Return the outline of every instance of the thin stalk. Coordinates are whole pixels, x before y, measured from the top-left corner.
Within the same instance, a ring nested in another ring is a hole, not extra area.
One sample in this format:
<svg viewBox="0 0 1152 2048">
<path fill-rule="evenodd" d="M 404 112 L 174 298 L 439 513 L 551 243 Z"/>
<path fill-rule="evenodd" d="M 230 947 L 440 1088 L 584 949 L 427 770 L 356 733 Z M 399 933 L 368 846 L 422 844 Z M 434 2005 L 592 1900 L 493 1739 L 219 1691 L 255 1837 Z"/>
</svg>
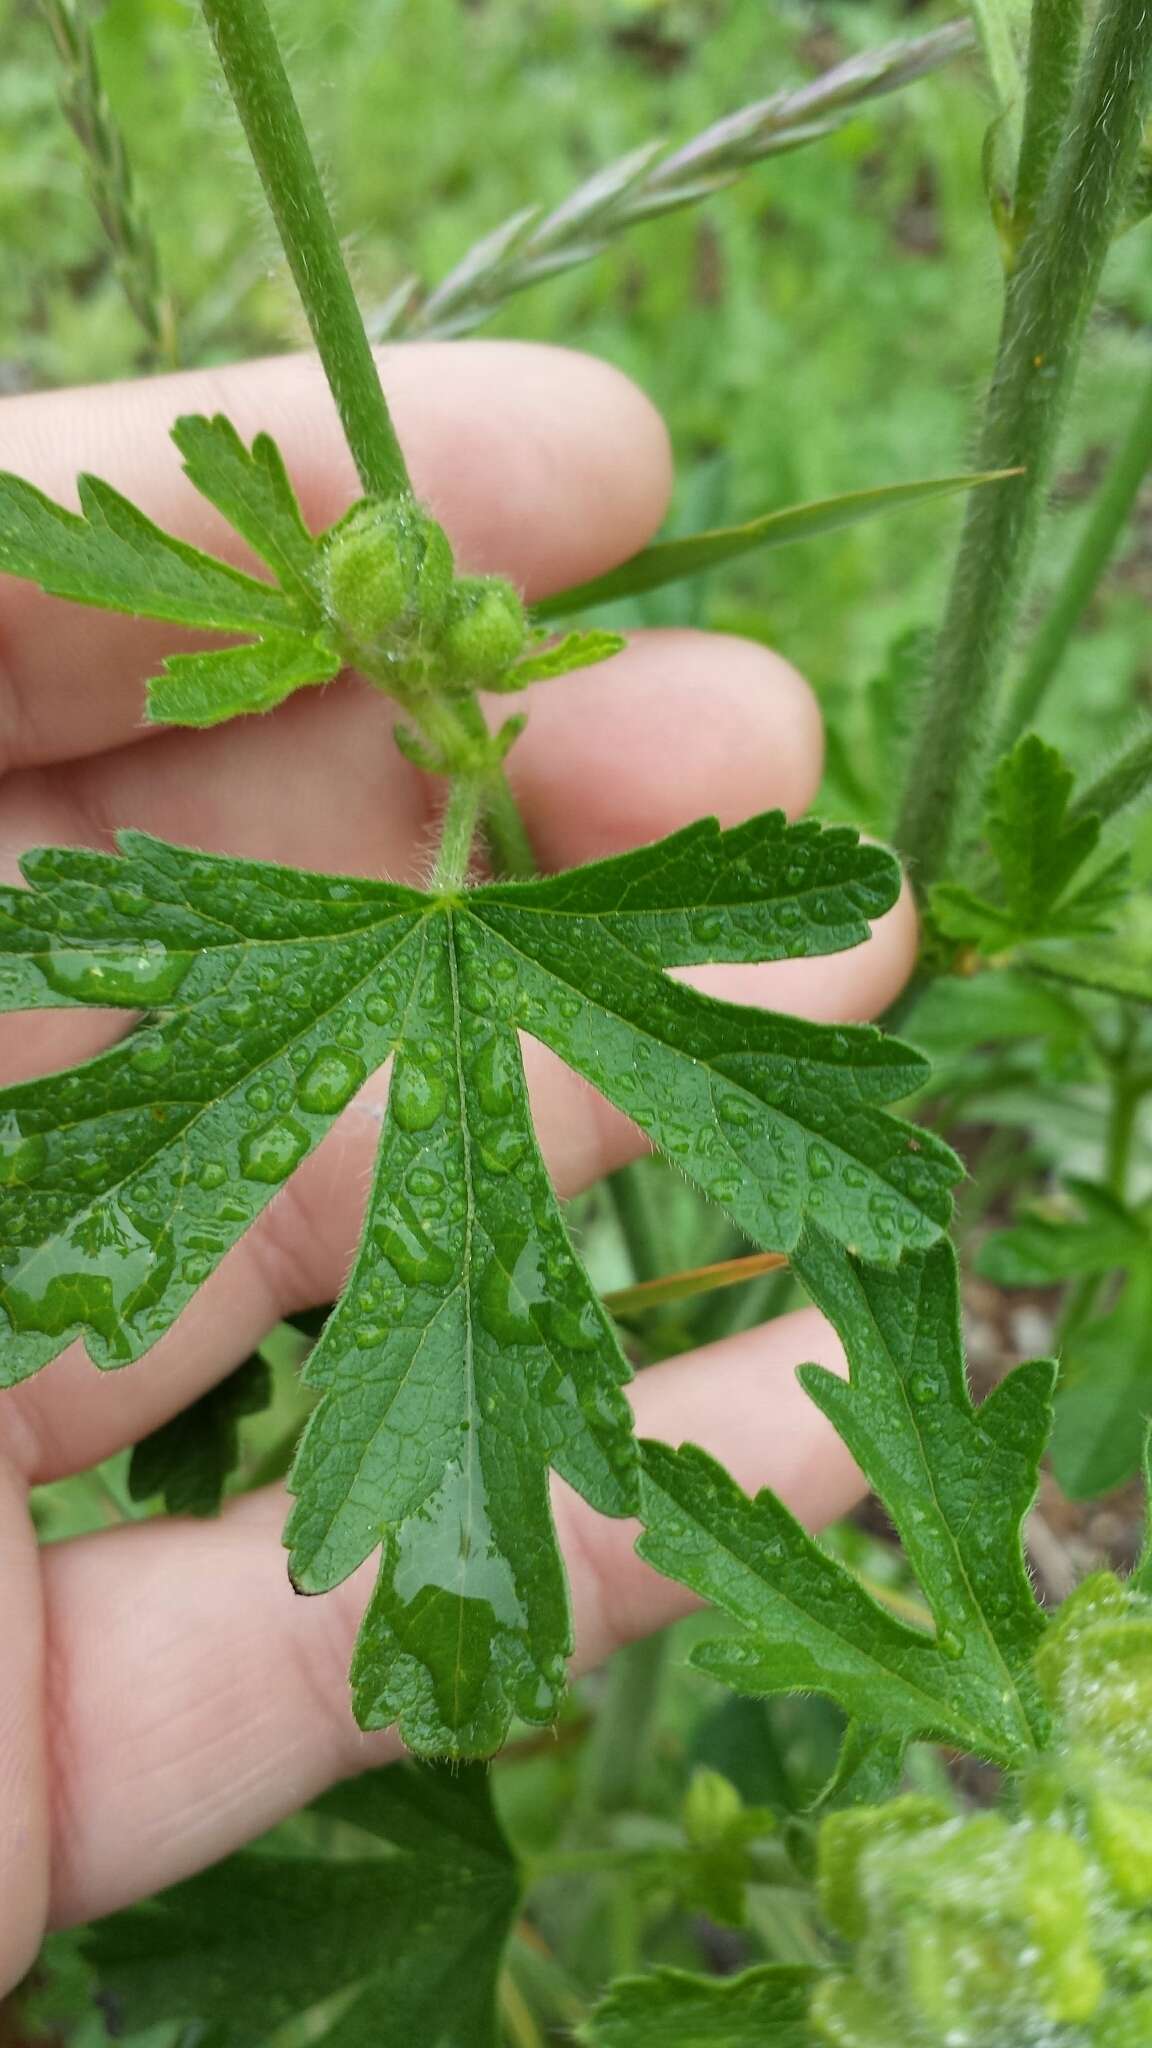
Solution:
<svg viewBox="0 0 1152 2048">
<path fill-rule="evenodd" d="M 481 778 L 462 775 L 451 779 L 447 800 L 441 821 L 441 836 L 431 883 L 432 892 L 452 893 L 465 885 L 470 870 L 475 839 L 484 801 L 485 785 Z"/>
<path fill-rule="evenodd" d="M 1013 233 L 1017 243 L 1031 224 L 1048 180 L 1072 103 L 1080 57 L 1084 9 L 1083 0 L 1033 0 L 1031 19 L 1023 129 L 1013 205 Z"/>
<path fill-rule="evenodd" d="M 593 1831 L 602 1818 L 638 1803 L 639 1790 L 650 1761 L 650 1737 L 659 1707 L 671 1637 L 666 1629 L 619 1650 L 608 1666 L 605 1697 L 600 1707 L 586 1749 L 575 1818 Z"/>
<path fill-rule="evenodd" d="M 61 108 L 83 151 L 89 191 L 127 302 L 147 340 L 149 355 L 157 362 L 173 368 L 180 358 L 173 304 L 163 285 L 155 238 L 139 205 L 124 137 L 108 102 L 100 72 L 90 18 L 84 0 L 39 0 L 40 12 L 52 38 L 60 68 Z"/>
<path fill-rule="evenodd" d="M 494 872 L 498 879 L 524 880 L 532 878 L 538 871 L 534 852 L 518 806 L 504 771 L 500 769 L 487 781 L 484 788 L 483 829 Z"/>
<path fill-rule="evenodd" d="M 746 1255 L 659 1277 L 610 1292 L 603 1297 L 605 1305 L 616 1318 L 634 1316 L 652 1308 L 739 1286 L 764 1275 L 775 1274 L 789 1265 L 785 1254 L 759 1253 Z M 626 1200 L 631 1204 L 633 1189 L 624 1179 L 623 1174 L 613 1177 L 617 1190 L 617 1211 L 624 1214 L 620 1194 L 624 1186 L 630 1187 Z M 651 1191 L 644 1188 L 643 1195 L 646 1199 Z"/>
<path fill-rule="evenodd" d="M 203 11 L 257 168 L 365 491 L 385 498 L 411 488 L 403 456 L 306 135 L 263 0 L 202 0 Z"/>
<path fill-rule="evenodd" d="M 1001 746 L 1007 748 L 1032 722 L 1063 661 L 1077 627 L 1125 529 L 1139 489 L 1152 466 L 1152 374 L 1150 370 L 1133 419 L 1118 454 L 1100 490 L 1087 525 L 1049 611 L 1037 631 L 1025 667 L 1011 699 L 1000 739 Z"/>
<path fill-rule="evenodd" d="M 1104 0 L 1093 42 L 1083 66 L 1071 117 L 1035 218 L 1008 281 L 1000 345 L 974 466 L 982 470 L 1021 469 L 1024 473 L 969 499 L 962 541 L 938 643 L 934 677 L 914 742 L 896 838 L 921 891 L 934 881 L 949 862 L 983 786 L 992 700 L 1007 662 L 1087 320 L 1112 236 L 1126 201 L 1152 92 L 1152 10 L 1145 0 Z"/>
</svg>

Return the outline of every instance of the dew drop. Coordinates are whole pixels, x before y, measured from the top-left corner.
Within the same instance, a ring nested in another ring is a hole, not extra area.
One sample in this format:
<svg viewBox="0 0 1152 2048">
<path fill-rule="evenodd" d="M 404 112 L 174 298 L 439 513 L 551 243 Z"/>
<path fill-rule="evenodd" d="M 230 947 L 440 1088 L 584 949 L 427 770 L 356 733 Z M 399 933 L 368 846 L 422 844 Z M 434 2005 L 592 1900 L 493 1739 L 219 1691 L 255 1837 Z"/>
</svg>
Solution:
<svg viewBox="0 0 1152 2048">
<path fill-rule="evenodd" d="M 407 1176 L 406 1185 L 414 1196 L 425 1198 L 440 1194 L 444 1186 L 443 1176 L 433 1169 L 419 1166 L 412 1169 Z"/>
<path fill-rule="evenodd" d="M 569 1349 L 585 1352 L 594 1348 L 602 1334 L 602 1327 L 595 1307 L 591 1302 L 585 1301 L 571 1306 L 560 1303 L 550 1303 L 548 1310 L 548 1325 L 555 1340 Z"/>
<path fill-rule="evenodd" d="M 539 1342 L 539 1330 L 532 1311 L 542 1306 L 546 1297 L 538 1242 L 533 1237 L 514 1244 L 499 1245 L 480 1278 L 476 1295 L 477 1312 L 484 1327 L 501 1343 L 523 1344 Z"/>
<path fill-rule="evenodd" d="M 444 1287 L 453 1276 L 454 1262 L 450 1254 L 431 1239 L 407 1204 L 395 1200 L 386 1219 L 378 1223 L 373 1233 L 375 1241 L 402 1279 L 412 1286 Z"/>
<path fill-rule="evenodd" d="M 147 1031 L 134 1035 L 129 1041 L 129 1059 L 132 1067 L 145 1074 L 159 1073 L 170 1064 L 172 1056 L 172 1046 L 159 1032 Z"/>
<path fill-rule="evenodd" d="M 0 1120 L 0 1187 L 24 1184 L 34 1178 L 45 1162 L 47 1154 L 46 1140 L 39 1134 L 23 1134 L 15 1114 L 9 1113 Z"/>
<path fill-rule="evenodd" d="M 811 1144 L 807 1152 L 807 1165 L 810 1176 L 817 1181 L 830 1179 L 834 1171 L 834 1163 L 831 1155 L 826 1148 L 818 1144 Z"/>
<path fill-rule="evenodd" d="M 754 1121 L 755 1114 L 750 1105 L 735 1095 L 725 1095 L 720 1098 L 718 1105 L 719 1120 L 733 1128 L 742 1129 L 749 1128 Z"/>
<path fill-rule="evenodd" d="M 480 1050 L 474 1062 L 472 1076 L 477 1100 L 485 1114 L 494 1118 L 506 1117 L 512 1110 L 515 1098 L 512 1075 L 512 1046 L 503 1035 L 493 1035 Z"/>
<path fill-rule="evenodd" d="M 241 1171 L 247 1180 L 277 1185 L 290 1174 L 307 1152 L 309 1145 L 308 1134 L 290 1118 L 282 1118 L 244 1137 L 239 1149 Z"/>
<path fill-rule="evenodd" d="M 528 1146 L 528 1140 L 524 1133 L 511 1126 L 507 1126 L 482 1136 L 477 1140 L 477 1152 L 484 1165 L 494 1174 L 503 1175 L 510 1173 L 524 1157 Z"/>
<path fill-rule="evenodd" d="M 271 1088 L 263 1084 L 257 1084 L 247 1091 L 245 1099 L 248 1105 L 259 1114 L 265 1113 L 272 1108 L 274 1099 L 273 1092 Z"/>
<path fill-rule="evenodd" d="M 212 1191 L 223 1185 L 227 1178 L 227 1170 L 221 1162 L 209 1160 L 201 1167 L 198 1177 L 198 1185 L 206 1191 Z"/>
<path fill-rule="evenodd" d="M 153 1007 L 172 999 L 193 963 L 187 954 L 173 954 L 159 941 L 132 948 L 105 951 L 52 948 L 37 961 L 47 984 L 58 993 L 85 1001 Z"/>
<path fill-rule="evenodd" d="M 397 1064 L 390 1087 L 389 1106 L 396 1123 L 406 1132 L 416 1132 L 429 1128 L 437 1122 L 443 1112 L 447 1097 L 445 1085 L 441 1078 L 410 1058 L 402 1058 Z"/>
<path fill-rule="evenodd" d="M 57 1336 L 84 1323 L 104 1338 L 113 1357 L 125 1361 L 131 1354 L 128 1327 L 143 1309 L 154 1307 L 161 1299 L 172 1270 L 171 1248 L 161 1249 L 162 1232 L 116 1201 L 107 1201 L 74 1226 L 70 1234 L 60 1236 L 30 1254 L 16 1250 L 0 1273 L 0 1297 L 14 1328 Z"/>
<path fill-rule="evenodd" d="M 930 1376 L 924 1373 L 914 1373 L 909 1380 L 909 1392 L 914 1403 L 919 1406 L 927 1406 L 935 1399 L 936 1387 Z"/>
<path fill-rule="evenodd" d="M 319 1051 L 302 1076 L 298 1085 L 297 1096 L 300 1107 L 307 1112 L 321 1114 L 334 1114 L 343 1108 L 363 1082 L 367 1071 L 364 1061 L 354 1053 L 331 1047 Z"/>
<path fill-rule="evenodd" d="M 132 917 L 140 914 L 146 903 L 145 891 L 138 885 L 118 885 L 109 889 L 109 900 L 113 907 L 124 916 Z"/>
<path fill-rule="evenodd" d="M 938 1649 L 948 1658 L 953 1661 L 957 1661 L 963 1657 L 964 1651 L 964 1645 L 960 1638 L 953 1632 L 949 1630 L 940 1630 L 937 1634 L 936 1641 Z"/>
<path fill-rule="evenodd" d="M 577 998 L 571 997 L 560 998 L 558 1005 L 559 1014 L 567 1021 L 573 1021 L 579 1017 L 583 1006 Z"/>
<path fill-rule="evenodd" d="M 363 1323 L 356 1328 L 354 1340 L 357 1348 L 365 1351 L 376 1348 L 386 1342 L 390 1333 L 388 1325 L 381 1323 Z"/>
<path fill-rule="evenodd" d="M 725 920 L 721 913 L 709 913 L 697 918 L 692 925 L 693 938 L 699 943 L 707 945 L 717 940 L 724 934 Z"/>
</svg>

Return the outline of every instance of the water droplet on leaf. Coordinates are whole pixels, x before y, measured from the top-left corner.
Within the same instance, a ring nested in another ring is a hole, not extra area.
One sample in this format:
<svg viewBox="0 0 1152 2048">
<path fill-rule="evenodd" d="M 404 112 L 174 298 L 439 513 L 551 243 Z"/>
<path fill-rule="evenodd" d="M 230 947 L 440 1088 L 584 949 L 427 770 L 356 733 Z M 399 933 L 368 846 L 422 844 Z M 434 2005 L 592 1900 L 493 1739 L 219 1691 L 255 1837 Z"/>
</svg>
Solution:
<svg viewBox="0 0 1152 2048">
<path fill-rule="evenodd" d="M 88 1002 L 115 1004 L 129 1003 L 138 1007 L 156 1007 L 173 998 L 192 965 L 188 954 L 173 954 L 157 940 L 136 947 L 103 950 L 54 947 L 38 958 L 38 965 L 49 986 L 58 993 Z"/>
<path fill-rule="evenodd" d="M 252 1181 L 277 1184 L 287 1178 L 305 1155 L 309 1146 L 308 1134 L 290 1118 L 283 1118 L 247 1135 L 240 1144 L 240 1166 L 244 1177 Z"/>
<path fill-rule="evenodd" d="M 309 1113 L 334 1114 L 344 1107 L 364 1081 L 367 1071 L 364 1061 L 355 1054 L 332 1047 L 319 1051 L 301 1078 L 297 1091 L 297 1098 L 301 1108 Z"/>
</svg>

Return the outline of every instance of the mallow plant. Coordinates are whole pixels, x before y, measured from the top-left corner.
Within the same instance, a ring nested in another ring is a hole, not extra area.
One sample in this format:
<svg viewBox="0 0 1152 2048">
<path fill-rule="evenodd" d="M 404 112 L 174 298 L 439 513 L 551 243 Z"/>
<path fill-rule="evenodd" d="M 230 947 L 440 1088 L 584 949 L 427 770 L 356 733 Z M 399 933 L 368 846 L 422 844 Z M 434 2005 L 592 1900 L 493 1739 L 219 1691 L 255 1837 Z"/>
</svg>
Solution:
<svg viewBox="0 0 1152 2048">
<path fill-rule="evenodd" d="M 413 1760 L 346 1783 L 276 1837 L 48 1949 L 21 2002 L 21 2025 L 226 2041 L 542 2042 L 578 2028 L 589 2043 L 951 2048 L 1135 2048 L 1152 2036 L 1152 1570 L 1087 1578 L 1054 1616 L 1032 1583 L 1021 1540 L 1052 1434 L 1056 1362 L 1021 1364 L 976 1405 L 966 1378 L 951 1209 L 963 1168 L 945 1133 L 989 1084 L 987 1044 L 1041 1042 L 1058 1016 L 1106 1127 L 1104 1166 L 986 1241 L 980 1259 L 1005 1285 L 1071 1282 L 1060 1340 L 1081 1358 L 1057 1388 L 1056 1453 L 1092 1493 L 1139 1468 L 1152 1239 L 1130 1175 L 1151 1075 L 1149 925 L 1132 856 L 1152 750 L 1145 727 L 1082 781 L 1034 726 L 1047 685 L 1129 510 L 1144 467 L 1122 450 L 1064 595 L 1020 662 L 1020 618 L 1067 402 L 1109 247 L 1141 221 L 1152 24 L 1143 0 L 1105 0 L 1089 24 L 1073 0 L 1036 0 L 1026 52 L 995 6 L 979 22 L 998 107 L 988 165 L 1005 278 L 1002 332 L 973 469 L 658 542 L 607 574 L 529 607 L 510 580 L 465 573 L 410 476 L 263 0 L 202 0 L 225 79 L 257 164 L 358 476 L 361 496 L 313 532 L 279 448 L 217 416 L 182 416 L 172 432 L 187 478 L 260 565 L 244 572 L 162 530 L 108 483 L 85 474 L 72 512 L 14 474 L 0 475 L 0 570 L 66 600 L 194 631 L 156 665 L 143 715 L 158 725 L 205 728 L 264 713 L 351 670 L 380 692 L 379 729 L 436 787 L 438 828 L 424 887 L 211 853 L 124 827 L 113 852 L 41 847 L 0 897 L 0 1007 L 9 1012 L 124 1009 L 129 1028 L 95 1058 L 0 1090 L 0 1384 L 12 1390 L 80 1341 L 101 1370 L 143 1361 L 377 1071 L 392 1063 L 363 1227 L 337 1301 L 279 1333 L 274 1359 L 305 1362 L 289 1414 L 287 1571 L 300 1594 L 327 1595 L 372 1561 L 349 1683 L 362 1730 L 397 1729 Z M 520 693 L 612 659 L 624 644 L 609 608 L 746 552 L 957 489 L 970 495 L 946 617 L 888 709 L 872 836 L 769 812 L 725 829 L 708 818 L 636 850 L 542 876 L 505 769 L 525 725 Z M 879 1497 L 902 1549 L 899 1583 L 860 1570 L 850 1543 L 816 1541 L 771 1491 L 750 1499 L 702 1449 L 637 1440 L 624 1390 L 633 1366 L 722 1328 L 731 1282 L 772 1289 L 784 1273 L 836 1330 L 850 1376 L 805 1366 L 801 1382 Z M 556 1474 L 598 1515 L 637 1521 L 640 1557 L 712 1607 L 690 1662 L 741 1711 L 800 1694 L 824 1700 L 839 1754 L 808 1797 L 753 1795 L 735 1751 L 697 1760 L 673 1817 L 627 1820 L 621 1761 L 639 1769 L 661 1676 L 658 1651 L 625 1652 L 590 1728 L 564 1698 L 573 1627 L 548 1490 Z M 615 1184 L 616 1230 L 635 1251 L 630 1285 L 606 1291 L 595 1276 L 597 1212 L 567 1215 L 542 1162 L 522 1065 L 534 1040 L 627 1116 L 670 1167 L 666 1205 L 695 1201 L 702 1258 L 669 1273 L 644 1168 Z M 822 958 L 858 946 L 899 895 L 901 859 L 921 900 L 921 957 L 893 1031 L 803 1020 L 701 995 L 677 969 Z M 134 1450 L 126 1502 L 203 1515 L 287 1461 L 241 1467 L 242 1425 L 273 1399 L 268 1361 L 257 1357 Z M 502 1827 L 485 1759 L 531 1757 L 555 1722 L 578 1758 L 568 1817 L 549 1844 Z M 574 250 L 565 213 L 516 223 L 457 274 L 442 303 L 456 324 Z M 557 1942 L 550 1888 L 565 1872 L 608 1883 L 633 1938 L 613 1944 L 623 1974 L 592 2007 L 580 1915 Z M 662 204 L 650 155 L 583 189 L 584 227 Z M 684 1967 L 683 1945 L 657 1938 L 646 1974 L 636 1927 L 743 1928 L 726 1973 Z M 690 204 L 740 170 L 727 130 L 693 189 L 687 153 L 663 199 Z M 53 7 L 56 37 L 95 93 L 82 21 Z M 932 1063 L 914 1041 L 944 1041 L 954 993 L 970 1021 Z M 897 84 L 924 64 L 887 58 L 864 76 Z"/>
</svg>

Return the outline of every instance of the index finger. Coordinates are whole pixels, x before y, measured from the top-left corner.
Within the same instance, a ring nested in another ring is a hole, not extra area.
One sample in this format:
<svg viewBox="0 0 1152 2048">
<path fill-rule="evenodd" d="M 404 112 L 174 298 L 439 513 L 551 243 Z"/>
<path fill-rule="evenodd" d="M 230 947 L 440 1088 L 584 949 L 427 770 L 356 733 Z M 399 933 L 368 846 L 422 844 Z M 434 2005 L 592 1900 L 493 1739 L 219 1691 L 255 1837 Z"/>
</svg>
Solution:
<svg viewBox="0 0 1152 2048">
<path fill-rule="evenodd" d="M 596 575 L 644 544 L 662 519 L 671 480 L 667 439 L 660 418 L 635 385 L 601 361 L 565 350 L 511 342 L 407 344 L 380 351 L 381 371 L 417 491 L 445 526 L 466 569 L 508 574 L 532 597 Z M 361 492 L 318 361 L 297 356 L 116 385 L 19 397 L 0 403 L 0 464 L 72 507 L 77 472 L 88 469 L 116 486 L 164 529 L 250 569 L 255 566 L 243 544 L 186 480 L 167 431 L 182 412 L 225 412 L 246 441 L 265 430 L 278 442 L 313 532 L 333 522 Z M 144 683 L 165 653 L 189 642 L 178 630 L 50 599 L 28 584 L 0 577 L 0 770 L 84 756 L 143 736 Z"/>
</svg>

